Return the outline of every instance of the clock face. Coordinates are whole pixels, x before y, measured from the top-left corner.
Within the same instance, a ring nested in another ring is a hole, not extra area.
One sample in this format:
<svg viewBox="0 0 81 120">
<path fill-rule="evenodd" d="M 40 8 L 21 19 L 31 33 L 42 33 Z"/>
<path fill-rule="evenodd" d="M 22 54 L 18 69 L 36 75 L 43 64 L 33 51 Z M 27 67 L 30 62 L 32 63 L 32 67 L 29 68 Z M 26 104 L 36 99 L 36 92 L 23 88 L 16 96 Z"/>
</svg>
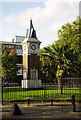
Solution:
<svg viewBox="0 0 81 120">
<path fill-rule="evenodd" d="M 37 49 L 36 48 L 36 45 L 32 45 L 31 48 L 33 50 Z"/>
</svg>

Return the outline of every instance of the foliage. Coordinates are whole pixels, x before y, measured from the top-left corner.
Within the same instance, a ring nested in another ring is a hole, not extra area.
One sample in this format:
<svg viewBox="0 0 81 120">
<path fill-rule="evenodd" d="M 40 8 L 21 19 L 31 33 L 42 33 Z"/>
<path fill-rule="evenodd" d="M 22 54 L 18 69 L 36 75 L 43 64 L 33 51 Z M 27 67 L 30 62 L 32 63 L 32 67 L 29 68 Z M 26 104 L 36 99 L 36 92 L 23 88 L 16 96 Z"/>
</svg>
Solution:
<svg viewBox="0 0 81 120">
<path fill-rule="evenodd" d="M 16 64 L 17 59 L 15 51 L 14 51 L 10 53 L 7 52 L 6 47 L 2 52 L 2 74 L 3 80 L 7 80 L 16 78 L 18 69 L 19 69 L 17 65 Z"/>
<path fill-rule="evenodd" d="M 80 74 L 81 72 L 81 18 L 79 17 L 77 17 L 77 19 L 71 23 L 68 23 L 64 25 L 63 24 L 60 30 L 58 30 L 58 39 L 55 43 L 55 44 L 50 45 L 43 49 L 43 51 L 41 53 L 42 64 L 42 68 L 43 72 L 48 72 L 49 74 L 49 68 L 47 64 L 47 60 L 49 61 L 48 64 L 51 64 L 52 68 L 50 66 L 50 71 L 54 71 L 52 72 L 56 73 L 56 76 L 62 76 L 70 74 L 68 75 L 73 76 L 81 76 Z"/>
<path fill-rule="evenodd" d="M 42 79 L 43 76 L 43 78 L 48 77 L 53 78 L 51 77 L 55 77 L 55 73 L 56 67 L 55 66 L 55 62 L 51 61 L 51 58 L 50 58 L 46 56 L 46 57 L 41 54 L 46 52 L 46 50 L 45 49 L 41 49 L 40 52 L 40 65 L 41 63 L 40 70 L 41 75 L 40 73 Z"/>
<path fill-rule="evenodd" d="M 46 57 L 44 58 L 49 58 L 49 59 L 52 64 L 53 62 L 56 68 L 56 76 L 58 77 L 62 77 L 63 73 L 67 71 L 68 74 L 68 70 L 71 65 L 71 60 L 68 58 L 67 60 L 67 54 L 66 53 L 67 49 L 67 45 L 64 46 L 62 43 L 61 45 L 55 44 L 54 46 L 54 42 L 53 44 L 48 46 L 48 48 L 43 48 L 46 50 L 43 54 L 42 52 L 42 56 Z M 69 50 L 68 55 L 69 56 L 73 53 L 70 53 L 74 50 Z"/>
<path fill-rule="evenodd" d="M 0 79 L 1 77 L 2 66 L 2 62 L 1 58 L 2 54 L 2 48 L 0 43 Z"/>
<path fill-rule="evenodd" d="M 62 26 L 63 27 L 59 30 L 58 31 L 58 38 L 59 38 L 57 42 L 59 45 L 62 44 L 67 45 L 68 43 L 68 48 L 66 53 L 67 55 L 67 60 L 69 58 L 71 62 L 71 69 L 70 67 L 69 72 L 70 74 L 76 76 L 74 75 L 80 76 L 81 68 L 81 18 L 79 17 L 77 17 L 77 19 L 71 23 L 68 23 Z M 72 50 L 71 54 L 68 55 L 69 50 Z"/>
</svg>

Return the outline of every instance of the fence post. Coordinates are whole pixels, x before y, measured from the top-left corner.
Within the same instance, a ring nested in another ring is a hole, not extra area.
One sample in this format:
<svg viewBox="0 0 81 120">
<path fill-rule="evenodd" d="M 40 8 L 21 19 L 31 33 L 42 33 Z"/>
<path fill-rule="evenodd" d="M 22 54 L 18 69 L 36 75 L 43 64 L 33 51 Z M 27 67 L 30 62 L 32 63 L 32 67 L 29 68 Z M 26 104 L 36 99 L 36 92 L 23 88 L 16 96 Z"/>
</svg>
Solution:
<svg viewBox="0 0 81 120">
<path fill-rule="evenodd" d="M 4 105 L 3 102 L 3 80 L 1 78 L 1 93 L 2 97 L 1 95 L 2 99 L 2 105 Z"/>
<path fill-rule="evenodd" d="M 72 98 L 72 111 L 75 112 L 76 112 L 75 105 L 75 97 L 73 93 Z"/>
<path fill-rule="evenodd" d="M 3 85 L 2 87 L 2 106 L 3 104 Z"/>
<path fill-rule="evenodd" d="M 53 99 L 51 99 L 51 106 L 53 106 Z"/>
<path fill-rule="evenodd" d="M 28 99 L 28 107 L 30 104 L 30 99 Z"/>
</svg>

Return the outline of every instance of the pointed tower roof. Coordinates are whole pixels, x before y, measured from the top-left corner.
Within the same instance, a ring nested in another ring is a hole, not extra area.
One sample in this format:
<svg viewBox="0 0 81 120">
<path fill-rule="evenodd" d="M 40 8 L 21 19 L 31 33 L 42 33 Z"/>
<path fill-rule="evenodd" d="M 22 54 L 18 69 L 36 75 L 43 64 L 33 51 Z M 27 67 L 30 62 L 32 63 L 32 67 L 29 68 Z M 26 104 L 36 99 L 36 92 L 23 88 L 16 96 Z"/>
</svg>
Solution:
<svg viewBox="0 0 81 120">
<path fill-rule="evenodd" d="M 32 42 L 33 44 L 33 42 L 37 43 L 41 43 L 36 36 L 36 32 L 33 25 L 32 20 L 31 18 L 30 21 L 30 30 L 27 29 L 26 33 L 26 37 L 22 43 L 22 44 Z"/>
<path fill-rule="evenodd" d="M 33 26 L 32 19 L 30 19 L 30 29 L 29 34 L 29 38 L 36 38 L 37 40 L 36 33 L 36 32 Z"/>
</svg>

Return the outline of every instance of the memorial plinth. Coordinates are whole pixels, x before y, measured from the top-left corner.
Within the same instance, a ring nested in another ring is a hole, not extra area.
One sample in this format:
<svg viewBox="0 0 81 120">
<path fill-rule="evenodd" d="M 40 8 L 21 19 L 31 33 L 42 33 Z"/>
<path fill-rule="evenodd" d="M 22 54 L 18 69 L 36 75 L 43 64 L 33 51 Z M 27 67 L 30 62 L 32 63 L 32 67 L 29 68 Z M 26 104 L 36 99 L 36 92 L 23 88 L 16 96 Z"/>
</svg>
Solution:
<svg viewBox="0 0 81 120">
<path fill-rule="evenodd" d="M 41 88 L 41 80 L 22 80 L 22 88 L 26 88 L 30 89 L 35 88 Z"/>
</svg>

